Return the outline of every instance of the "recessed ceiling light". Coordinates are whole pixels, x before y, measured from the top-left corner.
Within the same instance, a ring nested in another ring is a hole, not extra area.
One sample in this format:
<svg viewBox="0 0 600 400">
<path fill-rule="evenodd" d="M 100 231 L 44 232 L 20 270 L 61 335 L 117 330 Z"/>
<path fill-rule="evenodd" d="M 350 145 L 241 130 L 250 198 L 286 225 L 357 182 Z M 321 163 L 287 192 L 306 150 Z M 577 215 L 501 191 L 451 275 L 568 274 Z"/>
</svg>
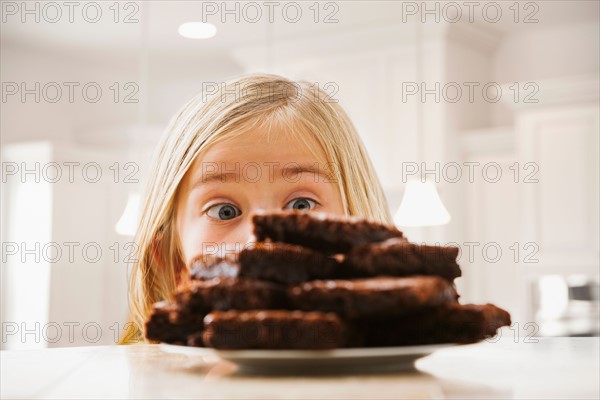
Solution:
<svg viewBox="0 0 600 400">
<path fill-rule="evenodd" d="M 188 22 L 181 25 L 178 30 L 179 34 L 184 37 L 194 39 L 206 39 L 215 36 L 217 30 L 215 26 L 209 23 L 197 22 Z"/>
</svg>

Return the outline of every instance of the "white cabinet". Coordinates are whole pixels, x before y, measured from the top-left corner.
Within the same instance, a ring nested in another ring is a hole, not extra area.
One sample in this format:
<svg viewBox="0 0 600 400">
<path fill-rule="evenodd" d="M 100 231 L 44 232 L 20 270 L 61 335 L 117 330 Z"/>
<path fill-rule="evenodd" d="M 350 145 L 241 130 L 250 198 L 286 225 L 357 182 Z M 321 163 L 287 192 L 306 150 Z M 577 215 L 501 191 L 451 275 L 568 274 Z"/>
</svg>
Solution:
<svg viewBox="0 0 600 400">
<path fill-rule="evenodd" d="M 517 110 L 516 126 L 519 162 L 523 165 L 529 162 L 537 171 L 537 181 L 522 184 L 520 228 L 522 241 L 533 242 L 538 246 L 537 263 L 521 263 L 520 270 L 521 301 L 524 317 L 530 320 L 534 318 L 531 284 L 542 276 L 549 275 L 571 276 L 578 275 L 597 278 L 599 273 L 599 141 L 599 105 L 596 101 L 573 102 L 559 106 L 541 107 Z M 590 90 L 597 90 L 597 79 L 595 84 L 590 81 Z"/>
<path fill-rule="evenodd" d="M 517 127 L 519 146 L 519 159 L 522 164 L 529 163 L 537 169 L 539 180 L 523 186 L 523 200 L 526 211 L 522 218 L 523 234 L 540 244 L 541 265 L 580 264 L 597 264 L 599 244 L 598 227 L 598 197 L 599 179 L 598 170 L 599 134 L 598 103 L 574 105 L 567 107 L 522 111 L 518 114 Z"/>
<path fill-rule="evenodd" d="M 483 259 L 481 252 L 475 252 L 476 262 L 462 263 L 465 270 L 465 297 L 467 301 L 482 302 L 490 301 L 507 308 L 521 329 L 526 323 L 535 321 L 536 293 L 533 289 L 540 277 L 551 275 L 566 277 L 578 275 L 597 279 L 600 265 L 599 239 L 599 126 L 598 79 L 582 77 L 566 80 L 538 82 L 542 96 L 538 104 L 512 104 L 516 124 L 498 135 L 491 130 L 469 134 L 471 138 L 463 141 L 465 160 L 470 161 L 499 163 L 506 178 L 493 185 L 483 181 L 472 183 L 466 191 L 465 214 L 466 221 L 465 240 L 483 243 L 497 242 L 504 253 L 501 260 L 493 263 Z"/>
</svg>

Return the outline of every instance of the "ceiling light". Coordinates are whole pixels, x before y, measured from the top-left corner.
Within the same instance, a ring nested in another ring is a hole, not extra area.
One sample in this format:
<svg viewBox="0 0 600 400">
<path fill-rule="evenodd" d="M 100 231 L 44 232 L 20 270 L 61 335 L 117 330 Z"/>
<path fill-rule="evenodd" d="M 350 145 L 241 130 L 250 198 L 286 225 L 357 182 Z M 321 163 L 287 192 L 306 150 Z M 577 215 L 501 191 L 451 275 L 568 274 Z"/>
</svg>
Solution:
<svg viewBox="0 0 600 400">
<path fill-rule="evenodd" d="M 188 22 L 181 25 L 178 30 L 179 34 L 184 37 L 192 39 L 207 39 L 215 36 L 217 30 L 215 26 L 209 23 L 197 22 Z"/>
</svg>

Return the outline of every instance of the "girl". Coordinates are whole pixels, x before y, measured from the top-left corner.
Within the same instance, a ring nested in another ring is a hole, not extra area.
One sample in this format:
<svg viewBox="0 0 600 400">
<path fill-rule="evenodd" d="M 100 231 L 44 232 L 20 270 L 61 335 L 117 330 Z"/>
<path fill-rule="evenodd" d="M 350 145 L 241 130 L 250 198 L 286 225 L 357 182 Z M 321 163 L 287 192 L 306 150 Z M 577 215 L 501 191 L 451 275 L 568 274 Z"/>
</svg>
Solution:
<svg viewBox="0 0 600 400">
<path fill-rule="evenodd" d="M 133 267 L 130 284 L 131 304 L 131 321 L 121 343 L 143 341 L 143 327 L 154 303 L 169 298 L 191 259 L 206 252 L 234 251 L 253 241 L 250 214 L 259 210 L 290 209 L 309 209 L 333 214 L 356 215 L 391 225 L 387 203 L 371 162 L 350 120 L 342 108 L 323 91 L 305 81 L 294 82 L 276 75 L 254 74 L 227 81 L 213 94 L 200 93 L 189 101 L 171 121 L 160 143 L 153 164 L 145 204 L 136 236 L 139 252 Z"/>
</svg>

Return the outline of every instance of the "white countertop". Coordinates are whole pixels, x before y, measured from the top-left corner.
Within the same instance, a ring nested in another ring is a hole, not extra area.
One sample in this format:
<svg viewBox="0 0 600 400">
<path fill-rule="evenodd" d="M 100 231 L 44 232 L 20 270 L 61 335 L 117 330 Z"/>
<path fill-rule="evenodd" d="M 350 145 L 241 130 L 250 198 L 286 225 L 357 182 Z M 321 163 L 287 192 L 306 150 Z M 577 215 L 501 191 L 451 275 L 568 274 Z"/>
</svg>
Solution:
<svg viewBox="0 0 600 400">
<path fill-rule="evenodd" d="M 214 398 L 451 398 L 600 398 L 599 338 L 531 338 L 539 343 L 526 343 L 524 338 L 504 338 L 495 343 L 487 342 L 444 349 L 417 361 L 416 371 L 320 376 L 273 376 L 240 374 L 236 366 L 227 362 L 209 363 L 185 355 L 163 353 L 157 345 L 107 346 L 0 352 L 1 390 L 2 398 Z"/>
</svg>

